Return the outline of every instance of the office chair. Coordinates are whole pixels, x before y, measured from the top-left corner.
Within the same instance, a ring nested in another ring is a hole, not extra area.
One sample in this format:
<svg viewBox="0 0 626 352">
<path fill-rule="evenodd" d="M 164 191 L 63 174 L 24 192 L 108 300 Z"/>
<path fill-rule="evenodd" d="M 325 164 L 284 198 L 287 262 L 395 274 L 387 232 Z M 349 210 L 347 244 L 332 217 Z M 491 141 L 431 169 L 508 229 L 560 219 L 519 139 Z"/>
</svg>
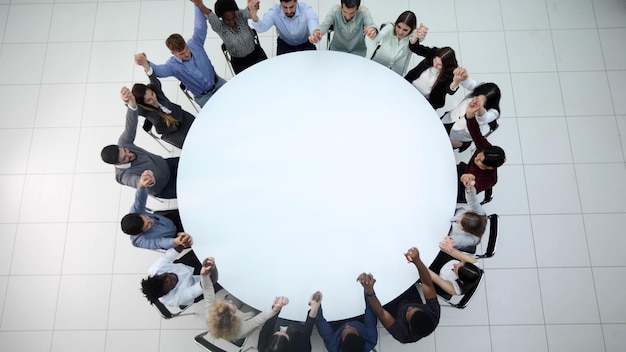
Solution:
<svg viewBox="0 0 626 352">
<path fill-rule="evenodd" d="M 167 307 L 158 299 L 154 302 L 152 304 L 164 319 L 170 319 L 181 316 L 195 314 L 194 312 L 190 313 L 183 313 L 194 304 L 204 299 L 203 293 L 195 298 L 193 303 L 186 306 L 179 306 L 178 309 L 171 310 L 171 307 Z M 202 264 L 195 254 L 193 250 L 190 250 L 172 263 L 180 263 L 194 268 L 194 275 L 199 275 L 202 265 Z M 221 290 L 222 286 L 214 282 L 215 293 Z M 218 280 L 216 276 L 214 280 Z"/>
<path fill-rule="evenodd" d="M 221 49 L 224 56 L 228 64 L 231 74 L 234 77 L 236 75 L 233 68 L 230 54 L 227 50 L 225 43 L 221 43 Z M 257 31 L 254 29 L 252 29 L 254 40 L 255 46 L 260 46 L 260 42 Z"/>
<path fill-rule="evenodd" d="M 149 135 L 162 147 L 168 152 L 171 153 L 172 150 L 167 148 L 161 141 L 165 141 L 160 137 L 158 136 L 152 131 L 153 125 L 148 119 L 144 119 L 144 122 L 142 128 Z"/>
<path fill-rule="evenodd" d="M 484 278 L 484 271 L 479 268 L 480 272 L 479 278 L 476 283 L 463 294 L 461 295 L 451 295 L 436 284 L 434 284 L 437 295 L 443 300 L 451 306 L 458 309 L 464 309 L 470 302 Z M 442 266 L 449 261 L 456 259 L 441 250 L 429 268 L 435 273 L 439 274 Z"/>
<path fill-rule="evenodd" d="M 332 37 L 332 33 L 334 30 L 334 25 L 331 25 L 328 30 L 327 35 L 327 50 L 330 50 L 330 45 Z"/>
<path fill-rule="evenodd" d="M 485 138 L 489 137 L 492 133 L 496 131 L 499 127 L 498 121 L 499 117 L 496 119 L 488 123 L 489 129 L 489 131 L 485 134 Z M 472 144 L 472 141 L 465 141 L 467 142 L 462 142 L 462 144 L 458 149 L 457 147 L 459 153 L 461 153 L 468 149 Z"/>
<path fill-rule="evenodd" d="M 488 216 L 489 230 L 488 239 L 486 249 L 484 253 L 476 255 L 477 246 L 471 246 L 460 248 L 458 249 L 461 251 L 472 254 L 478 259 L 484 259 L 493 257 L 495 255 L 497 238 L 498 234 L 498 226 L 499 216 L 496 214 L 492 214 Z"/>
<path fill-rule="evenodd" d="M 199 113 L 199 109 L 197 104 L 187 89 L 186 85 L 184 83 L 180 82 L 179 87 L 183 92 L 185 96 L 186 96 L 197 113 Z"/>
<path fill-rule="evenodd" d="M 243 347 L 247 341 L 247 337 L 233 341 L 229 341 L 222 339 L 215 339 L 209 335 L 209 331 L 206 331 L 194 337 L 197 344 L 204 348 L 206 350 L 212 352 L 244 352 L 253 349 L 253 347 L 248 347 L 244 350 Z"/>
</svg>

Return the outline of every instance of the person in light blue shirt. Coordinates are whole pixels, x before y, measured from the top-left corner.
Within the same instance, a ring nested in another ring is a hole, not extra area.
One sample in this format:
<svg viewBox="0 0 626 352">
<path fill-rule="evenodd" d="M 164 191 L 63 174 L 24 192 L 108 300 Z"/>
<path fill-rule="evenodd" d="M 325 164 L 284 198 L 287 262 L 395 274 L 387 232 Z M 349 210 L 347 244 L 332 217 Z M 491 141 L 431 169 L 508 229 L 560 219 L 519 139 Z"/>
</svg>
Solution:
<svg viewBox="0 0 626 352">
<path fill-rule="evenodd" d="M 277 55 L 280 55 L 292 52 L 308 50 L 316 50 L 315 46 L 309 42 L 308 38 L 318 26 L 318 17 L 316 12 L 310 5 L 294 0 L 280 0 L 280 4 L 275 5 L 267 11 L 261 20 L 257 14 L 259 0 L 252 0 L 249 6 L 253 27 L 260 33 L 268 31 L 272 26 L 276 26 L 278 32 L 277 47 Z"/>
<path fill-rule="evenodd" d="M 329 11 L 325 19 L 309 38 L 310 43 L 316 43 L 320 41 L 323 35 L 327 33 L 332 26 L 334 33 L 329 46 L 329 50 L 351 53 L 364 57 L 367 51 L 365 40 L 365 36 L 373 40 L 376 36 L 378 32 L 374 22 L 369 11 L 366 7 L 360 6 L 361 0 L 341 0 L 341 5 L 335 5 Z"/>
<path fill-rule="evenodd" d="M 159 65 L 149 62 L 150 66 L 156 77 L 166 77 L 173 76 L 182 82 L 193 95 L 195 100 L 200 106 L 204 106 L 207 102 L 218 89 L 226 83 L 224 79 L 218 76 L 204 48 L 205 41 L 208 29 L 207 20 L 204 14 L 210 11 L 204 5 L 201 0 L 191 0 L 195 4 L 194 27 L 194 32 L 191 39 L 186 42 L 180 34 L 172 34 L 166 40 L 166 45 L 173 55 L 166 63 Z M 138 65 L 143 65 L 142 59 L 148 60 L 144 53 L 135 55 L 135 60 Z"/>
<path fill-rule="evenodd" d="M 321 305 L 320 307 L 316 322 L 316 327 L 325 344 L 326 349 L 330 352 L 367 352 L 372 350 L 376 345 L 378 339 L 377 324 L 377 318 L 369 301 L 368 297 L 372 295 L 373 289 L 368 293 L 365 285 L 368 280 L 374 280 L 371 274 L 362 273 L 356 280 L 364 287 L 365 309 L 364 317 L 362 322 L 355 320 L 344 323 L 334 331 L 324 317 Z"/>
<path fill-rule="evenodd" d="M 121 227 L 123 232 L 129 235 L 132 243 L 135 247 L 150 249 L 170 249 L 178 246 L 189 247 L 192 245 L 192 237 L 183 231 L 179 216 L 175 214 L 160 215 L 151 213 L 146 210 L 146 203 L 148 195 L 148 189 L 154 182 L 154 176 L 150 170 L 146 170 L 142 174 L 138 185 L 134 202 L 130 209 L 130 213 L 124 216 L 121 221 Z"/>
</svg>

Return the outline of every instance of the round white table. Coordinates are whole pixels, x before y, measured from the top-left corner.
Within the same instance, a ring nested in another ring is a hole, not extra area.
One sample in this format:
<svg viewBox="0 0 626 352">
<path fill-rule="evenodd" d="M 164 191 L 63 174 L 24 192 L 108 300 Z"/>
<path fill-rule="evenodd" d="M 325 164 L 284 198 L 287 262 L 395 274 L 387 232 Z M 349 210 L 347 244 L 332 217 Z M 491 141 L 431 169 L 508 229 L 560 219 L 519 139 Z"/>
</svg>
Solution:
<svg viewBox="0 0 626 352">
<path fill-rule="evenodd" d="M 423 262 L 428 266 L 438 251 L 438 243 L 448 231 L 450 218 L 454 211 L 457 185 L 454 156 L 444 129 L 436 113 L 416 89 L 392 71 L 374 62 L 354 55 L 325 51 L 308 51 L 279 56 L 257 64 L 233 78 L 214 95 L 195 120 L 182 152 L 178 176 L 178 202 L 185 229 L 194 236 L 194 248 L 199 258 L 214 256 L 220 272 L 220 283 L 242 301 L 260 310 L 268 309 L 276 295 L 286 295 L 291 301 L 280 313 L 284 319 L 305 320 L 310 293 L 322 290 L 324 314 L 328 320 L 345 319 L 362 314 L 365 306 L 361 286 L 355 281 L 360 272 L 372 272 L 377 280 L 375 290 L 383 305 L 397 296 L 419 278 L 415 268 L 402 255 L 411 246 L 419 247 Z"/>
</svg>

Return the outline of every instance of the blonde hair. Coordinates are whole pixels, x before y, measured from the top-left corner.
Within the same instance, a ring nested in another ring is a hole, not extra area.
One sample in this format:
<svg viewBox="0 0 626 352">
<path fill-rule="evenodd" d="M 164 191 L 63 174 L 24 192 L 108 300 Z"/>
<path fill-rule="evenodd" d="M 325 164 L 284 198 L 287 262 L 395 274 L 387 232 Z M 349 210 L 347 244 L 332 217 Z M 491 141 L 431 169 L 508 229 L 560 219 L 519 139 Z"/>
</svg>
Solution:
<svg viewBox="0 0 626 352">
<path fill-rule="evenodd" d="M 230 306 L 224 300 L 219 300 L 214 303 L 212 307 L 208 310 L 207 325 L 209 331 L 212 337 L 217 338 L 221 338 L 228 341 L 231 341 L 237 338 L 241 329 L 242 319 L 231 311 Z"/>
</svg>

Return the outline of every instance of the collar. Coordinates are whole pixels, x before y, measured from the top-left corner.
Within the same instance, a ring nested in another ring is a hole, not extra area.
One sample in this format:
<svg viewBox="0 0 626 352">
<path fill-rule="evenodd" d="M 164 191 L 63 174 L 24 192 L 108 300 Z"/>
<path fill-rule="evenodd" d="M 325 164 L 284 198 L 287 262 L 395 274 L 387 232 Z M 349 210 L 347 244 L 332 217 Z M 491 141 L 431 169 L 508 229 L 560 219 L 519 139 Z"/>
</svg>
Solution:
<svg viewBox="0 0 626 352">
<path fill-rule="evenodd" d="M 115 167 L 119 169 L 127 169 L 131 167 L 131 163 L 129 162 L 130 163 L 120 164 L 115 164 Z"/>
</svg>

